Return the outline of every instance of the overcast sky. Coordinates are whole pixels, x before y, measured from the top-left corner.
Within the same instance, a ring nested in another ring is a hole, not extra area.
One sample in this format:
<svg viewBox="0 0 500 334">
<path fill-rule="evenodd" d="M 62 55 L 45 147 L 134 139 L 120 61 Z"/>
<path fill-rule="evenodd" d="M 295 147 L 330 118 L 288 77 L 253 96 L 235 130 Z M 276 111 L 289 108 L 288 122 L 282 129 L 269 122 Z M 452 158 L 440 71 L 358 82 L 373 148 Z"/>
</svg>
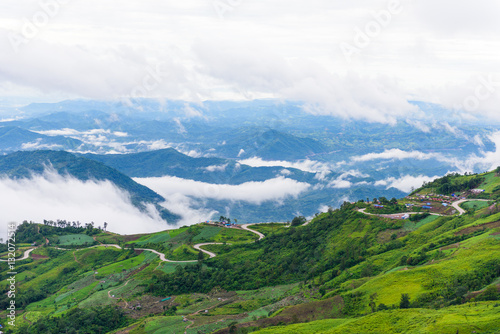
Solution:
<svg viewBox="0 0 500 334">
<path fill-rule="evenodd" d="M 498 116 L 500 81 L 500 2 L 495 0 L 477 0 L 473 2 L 442 0 L 413 0 L 389 1 L 367 0 L 342 1 L 320 0 L 301 1 L 297 0 L 175 0 L 130 1 L 126 0 L 1 0 L 0 5 L 0 97 L 27 96 L 39 100 L 58 100 L 68 98 L 89 98 L 108 99 L 132 96 L 156 97 L 197 101 L 208 99 L 247 99 L 267 97 L 306 101 L 312 113 L 329 114 L 386 122 L 418 112 L 406 100 L 416 99 L 440 103 L 452 109 L 463 109 L 475 117 Z"/>
</svg>

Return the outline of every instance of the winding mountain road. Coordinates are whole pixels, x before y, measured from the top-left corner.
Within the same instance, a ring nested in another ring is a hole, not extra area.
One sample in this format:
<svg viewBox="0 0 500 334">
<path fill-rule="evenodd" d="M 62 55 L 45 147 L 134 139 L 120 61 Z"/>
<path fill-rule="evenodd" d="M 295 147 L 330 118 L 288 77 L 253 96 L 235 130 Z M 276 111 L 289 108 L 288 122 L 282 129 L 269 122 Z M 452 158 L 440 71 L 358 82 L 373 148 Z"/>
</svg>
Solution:
<svg viewBox="0 0 500 334">
<path fill-rule="evenodd" d="M 152 249 L 139 248 L 135 248 L 135 250 L 148 251 L 158 255 L 161 261 L 165 262 L 176 263 L 194 263 L 199 260 L 178 261 L 167 259 L 164 254 Z M 196 249 L 206 254 L 211 258 L 218 256 L 214 253 L 203 249 L 201 247 L 209 245 L 220 245 L 223 243 L 200 243 L 193 246 Z M 88 247 L 78 249 L 74 249 L 74 253 L 79 250 L 92 248 L 99 247 L 113 247 L 119 249 L 123 249 L 122 247 L 116 244 L 102 244 Z M 254 224 L 247 224 L 240 227 L 243 229 L 249 231 L 259 236 L 259 241 L 265 237 L 262 233 L 251 229 L 247 227 Z M 31 252 L 38 247 L 34 247 L 29 249 L 25 251 L 23 257 L 15 259 L 17 261 L 23 260 L 28 258 Z M 53 247 L 54 249 L 63 250 L 72 250 L 58 247 Z M 0 259 L 1 262 L 8 262 L 8 260 Z M 48 245 L 48 239 L 47 242 Z"/>
</svg>

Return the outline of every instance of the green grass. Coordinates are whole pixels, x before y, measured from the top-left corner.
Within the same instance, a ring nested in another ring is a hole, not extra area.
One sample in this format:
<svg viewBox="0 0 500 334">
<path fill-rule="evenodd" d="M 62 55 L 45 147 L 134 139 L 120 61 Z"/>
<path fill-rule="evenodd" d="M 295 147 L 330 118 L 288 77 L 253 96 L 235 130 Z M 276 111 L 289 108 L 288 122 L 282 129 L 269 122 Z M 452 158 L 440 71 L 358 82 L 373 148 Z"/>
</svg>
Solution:
<svg viewBox="0 0 500 334">
<path fill-rule="evenodd" d="M 98 274 L 97 277 L 103 277 L 111 274 L 120 273 L 124 271 L 129 270 L 141 264 L 145 259 L 146 254 L 142 253 L 139 255 L 131 258 L 102 267 L 97 270 Z"/>
<path fill-rule="evenodd" d="M 489 206 L 488 202 L 484 201 L 469 201 L 461 204 L 461 207 L 467 210 L 470 209 L 474 209 L 479 210 L 481 209 Z"/>
<path fill-rule="evenodd" d="M 413 231 L 417 230 L 421 227 L 436 220 L 436 219 L 440 218 L 439 216 L 431 215 L 417 222 L 413 222 L 409 220 L 405 220 L 403 227 L 404 231 Z"/>
<path fill-rule="evenodd" d="M 134 243 L 138 245 L 143 245 L 149 243 L 162 243 L 167 241 L 171 239 L 172 238 L 170 234 L 168 233 L 171 231 L 161 231 L 163 232 L 154 233 L 149 235 L 145 235 L 136 240 L 128 242 L 129 243 Z"/>
<path fill-rule="evenodd" d="M 237 243 L 246 243 L 251 242 L 259 238 L 257 235 L 251 232 L 244 230 L 236 228 L 222 228 L 220 232 L 213 238 L 214 242 L 226 242 L 234 244 Z"/>
<path fill-rule="evenodd" d="M 424 293 L 434 291 L 441 283 L 452 280 L 458 274 L 464 274 L 470 272 L 480 264 L 492 259 L 492 254 L 497 254 L 500 250 L 500 240 L 478 236 L 475 242 L 469 242 L 466 248 L 462 247 L 456 250 L 451 257 L 436 262 L 432 264 L 414 267 L 407 270 L 396 271 L 377 276 L 373 278 L 361 286 L 358 290 L 368 296 L 374 293 L 379 294 L 375 302 L 389 305 L 399 303 L 400 293 L 408 293 L 412 300 Z M 368 312 L 368 306 L 364 309 Z"/>
<path fill-rule="evenodd" d="M 487 193 L 491 193 L 496 186 L 500 185 L 500 177 L 495 176 L 494 172 L 483 174 L 484 178 L 485 176 L 485 181 L 477 188 L 482 189 L 484 189 Z"/>
<path fill-rule="evenodd" d="M 253 332 L 256 334 L 299 334 L 306 333 L 310 334 L 317 333 L 324 333 L 331 329 L 350 322 L 353 320 L 347 319 L 330 319 L 326 320 L 313 321 L 308 323 L 295 324 L 288 326 L 279 326 Z"/>
<path fill-rule="evenodd" d="M 166 316 L 164 317 L 157 317 L 146 319 L 138 326 L 128 333 L 133 334 L 150 334 L 173 333 L 183 333 L 185 328 L 188 324 L 184 323 L 181 316 Z"/>
<path fill-rule="evenodd" d="M 355 319 L 329 319 L 285 326 L 272 327 L 254 332 L 256 334 L 314 334 L 318 333 L 333 334 L 339 333 L 368 334 L 386 334 L 397 333 L 420 334 L 429 333 L 444 334 L 467 333 L 497 333 L 500 326 L 500 304 L 496 302 L 482 302 L 480 303 L 470 303 L 438 310 L 420 309 L 392 310 L 379 312 Z"/>
<path fill-rule="evenodd" d="M 72 235 L 67 235 L 59 236 L 58 238 L 59 242 L 58 245 L 65 246 L 69 246 L 76 245 L 78 246 L 88 244 L 86 245 L 91 245 L 95 242 L 92 237 L 89 236 L 85 234 L 70 234 Z"/>
<path fill-rule="evenodd" d="M 329 334 L 344 333 L 388 334 L 393 333 L 403 333 L 414 334 L 429 333 L 444 334 L 467 333 L 497 333 L 500 326 L 500 308 L 497 303 L 493 302 L 475 304 L 471 303 L 437 310 L 420 309 L 395 310 L 379 312 L 360 318 L 324 332 Z"/>
<path fill-rule="evenodd" d="M 249 227 L 254 230 L 255 230 L 264 234 L 264 235 L 268 235 L 274 233 L 278 233 L 282 231 L 284 231 L 289 228 L 284 225 L 286 224 L 272 223 L 267 223 L 263 224 L 256 224 Z"/>
<path fill-rule="evenodd" d="M 219 234 L 223 228 L 222 227 L 210 226 L 204 226 L 201 230 L 198 235 L 193 238 L 194 241 L 203 241 L 214 240 L 214 239 L 218 233 Z"/>
<path fill-rule="evenodd" d="M 164 262 L 158 266 L 158 270 L 159 270 L 165 273 L 171 273 L 175 272 L 177 266 L 181 266 L 194 265 L 191 263 L 181 263 L 183 262 L 178 263 Z"/>
</svg>

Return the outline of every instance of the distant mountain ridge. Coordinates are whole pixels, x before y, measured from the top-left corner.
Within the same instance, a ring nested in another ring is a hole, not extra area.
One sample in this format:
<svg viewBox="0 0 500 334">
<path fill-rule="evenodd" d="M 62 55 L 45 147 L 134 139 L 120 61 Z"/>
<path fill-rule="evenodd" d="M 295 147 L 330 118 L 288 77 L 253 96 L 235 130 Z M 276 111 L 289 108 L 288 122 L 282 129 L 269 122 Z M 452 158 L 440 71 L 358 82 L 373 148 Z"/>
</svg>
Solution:
<svg viewBox="0 0 500 334">
<path fill-rule="evenodd" d="M 0 126 L 0 151 L 11 152 L 17 151 L 22 149 L 26 150 L 44 148 L 48 149 L 75 150 L 83 147 L 84 143 L 77 139 L 61 136 L 48 136 L 14 126 Z"/>
<path fill-rule="evenodd" d="M 217 184 L 239 184 L 252 181 L 256 182 L 263 181 L 280 176 L 285 167 L 252 167 L 240 164 L 236 161 L 231 159 L 217 158 L 213 157 L 209 158 L 202 157 L 196 158 L 188 156 L 172 148 L 131 154 L 108 154 L 104 155 L 88 154 L 83 155 L 84 157 L 101 162 L 122 172 L 130 177 L 151 177 L 174 176 L 186 179 Z M 288 172 L 286 176 L 297 181 L 315 183 L 314 174 L 293 168 L 286 168 Z"/>
</svg>

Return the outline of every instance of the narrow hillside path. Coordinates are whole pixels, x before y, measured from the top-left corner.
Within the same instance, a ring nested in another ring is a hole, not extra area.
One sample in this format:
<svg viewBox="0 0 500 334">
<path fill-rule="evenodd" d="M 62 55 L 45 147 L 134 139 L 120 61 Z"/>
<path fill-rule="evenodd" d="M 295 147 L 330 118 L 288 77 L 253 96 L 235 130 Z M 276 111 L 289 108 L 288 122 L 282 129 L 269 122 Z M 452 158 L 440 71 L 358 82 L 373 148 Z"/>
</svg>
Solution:
<svg viewBox="0 0 500 334">
<path fill-rule="evenodd" d="M 123 286 L 120 286 L 115 288 L 108 291 L 108 297 L 112 299 L 118 300 L 121 298 L 117 298 L 111 295 L 111 292 L 117 290 L 119 288 L 124 287 L 132 280 L 130 279 L 128 280 L 127 280 Z M 128 307 L 128 304 L 126 300 L 125 302 L 127 307 Z"/>
<path fill-rule="evenodd" d="M 76 251 L 77 250 L 73 251 L 73 254 L 72 252 L 75 262 L 76 262 L 81 265 L 83 266 L 84 265 L 80 262 L 78 260 L 75 253 Z"/>
<path fill-rule="evenodd" d="M 23 319 L 30 325 L 32 325 L 32 322 L 26 318 L 26 315 L 30 313 L 31 312 L 27 312 L 23 313 Z"/>
<path fill-rule="evenodd" d="M 191 323 L 185 328 L 185 330 L 184 334 L 187 334 L 187 330 L 193 325 L 194 325 L 194 321 L 190 319 L 186 318 L 190 316 L 195 316 L 200 314 L 200 312 L 204 312 L 205 310 L 209 310 L 220 306 L 228 299 L 222 299 L 221 302 L 215 305 L 208 308 L 204 308 L 192 313 L 182 317 Z M 221 319 L 216 322 L 224 321 L 226 319 Z"/>
</svg>

